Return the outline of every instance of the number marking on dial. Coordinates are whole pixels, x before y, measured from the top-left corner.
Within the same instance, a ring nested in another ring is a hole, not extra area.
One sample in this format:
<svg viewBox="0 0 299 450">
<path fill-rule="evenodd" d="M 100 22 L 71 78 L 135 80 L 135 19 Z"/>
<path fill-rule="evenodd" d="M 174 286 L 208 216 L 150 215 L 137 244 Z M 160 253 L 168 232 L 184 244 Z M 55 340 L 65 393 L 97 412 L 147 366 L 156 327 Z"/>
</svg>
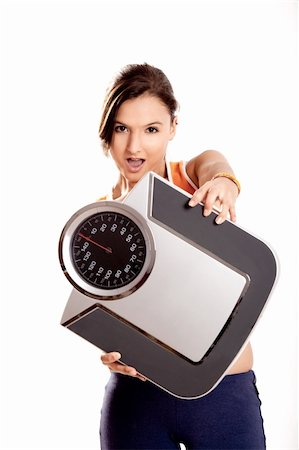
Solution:
<svg viewBox="0 0 299 450">
<path fill-rule="evenodd" d="M 141 272 L 145 262 L 146 256 L 146 241 L 138 225 L 131 219 L 120 213 L 102 212 L 90 217 L 84 222 L 80 224 L 74 234 L 72 242 L 72 251 L 73 261 L 77 272 L 84 280 L 93 286 L 103 289 L 112 289 L 119 288 L 133 281 Z"/>
</svg>

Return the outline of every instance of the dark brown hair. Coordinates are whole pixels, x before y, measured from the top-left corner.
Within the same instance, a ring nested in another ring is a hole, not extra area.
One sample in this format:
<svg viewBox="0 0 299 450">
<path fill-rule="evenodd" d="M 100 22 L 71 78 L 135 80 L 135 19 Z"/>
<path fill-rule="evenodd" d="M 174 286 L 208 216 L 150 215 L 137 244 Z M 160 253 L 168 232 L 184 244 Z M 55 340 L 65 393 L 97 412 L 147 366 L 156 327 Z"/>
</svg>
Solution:
<svg viewBox="0 0 299 450">
<path fill-rule="evenodd" d="M 99 134 L 104 151 L 107 155 L 111 143 L 114 126 L 115 117 L 121 104 L 128 99 L 136 98 L 145 93 L 157 97 L 164 103 L 168 110 L 172 120 L 175 116 L 178 107 L 178 103 L 174 96 L 172 87 L 168 79 L 162 70 L 145 63 L 143 64 L 130 64 L 125 66 L 116 77 L 112 85 L 109 89 L 104 100 L 102 115 L 100 121 Z"/>
</svg>

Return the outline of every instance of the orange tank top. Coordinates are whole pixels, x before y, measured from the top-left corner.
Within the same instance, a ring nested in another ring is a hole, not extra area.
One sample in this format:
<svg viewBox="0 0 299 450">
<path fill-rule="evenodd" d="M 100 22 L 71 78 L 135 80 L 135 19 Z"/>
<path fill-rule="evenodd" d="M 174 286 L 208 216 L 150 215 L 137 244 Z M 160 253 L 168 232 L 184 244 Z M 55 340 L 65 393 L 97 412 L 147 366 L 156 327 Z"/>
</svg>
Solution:
<svg viewBox="0 0 299 450">
<path fill-rule="evenodd" d="M 192 195 L 198 187 L 197 187 L 189 177 L 186 171 L 185 165 L 185 161 L 180 161 L 178 162 L 169 162 L 168 179 L 175 185 L 181 188 L 187 192 Z"/>
</svg>

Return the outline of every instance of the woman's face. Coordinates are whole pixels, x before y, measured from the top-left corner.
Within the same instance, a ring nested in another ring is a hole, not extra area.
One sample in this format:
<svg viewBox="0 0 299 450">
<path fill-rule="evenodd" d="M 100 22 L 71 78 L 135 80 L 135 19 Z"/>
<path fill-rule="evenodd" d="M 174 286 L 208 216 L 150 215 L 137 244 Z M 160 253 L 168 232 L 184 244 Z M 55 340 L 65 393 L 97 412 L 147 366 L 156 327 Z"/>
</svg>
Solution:
<svg viewBox="0 0 299 450">
<path fill-rule="evenodd" d="M 115 118 L 114 128 L 110 148 L 110 152 L 120 172 L 127 179 L 129 190 L 149 171 L 153 171 L 162 176 L 165 176 L 165 156 L 168 143 L 175 135 L 176 121 L 172 121 L 167 107 L 156 97 L 146 94 L 126 101 L 121 105 Z"/>
</svg>

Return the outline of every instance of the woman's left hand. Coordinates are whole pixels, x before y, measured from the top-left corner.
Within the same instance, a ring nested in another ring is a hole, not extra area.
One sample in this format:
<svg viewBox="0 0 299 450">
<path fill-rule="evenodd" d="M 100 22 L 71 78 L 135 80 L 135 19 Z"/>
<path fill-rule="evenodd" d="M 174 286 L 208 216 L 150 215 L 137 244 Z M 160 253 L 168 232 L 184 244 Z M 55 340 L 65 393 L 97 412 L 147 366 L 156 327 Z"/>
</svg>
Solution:
<svg viewBox="0 0 299 450">
<path fill-rule="evenodd" d="M 197 190 L 195 192 L 189 202 L 189 206 L 193 207 L 201 201 L 204 205 L 204 216 L 209 216 L 214 208 L 220 211 L 215 221 L 218 225 L 222 223 L 227 219 L 228 213 L 232 222 L 236 222 L 236 215 L 235 204 L 239 193 L 238 188 L 234 182 L 228 178 L 223 177 L 219 177 L 205 183 Z"/>
</svg>

